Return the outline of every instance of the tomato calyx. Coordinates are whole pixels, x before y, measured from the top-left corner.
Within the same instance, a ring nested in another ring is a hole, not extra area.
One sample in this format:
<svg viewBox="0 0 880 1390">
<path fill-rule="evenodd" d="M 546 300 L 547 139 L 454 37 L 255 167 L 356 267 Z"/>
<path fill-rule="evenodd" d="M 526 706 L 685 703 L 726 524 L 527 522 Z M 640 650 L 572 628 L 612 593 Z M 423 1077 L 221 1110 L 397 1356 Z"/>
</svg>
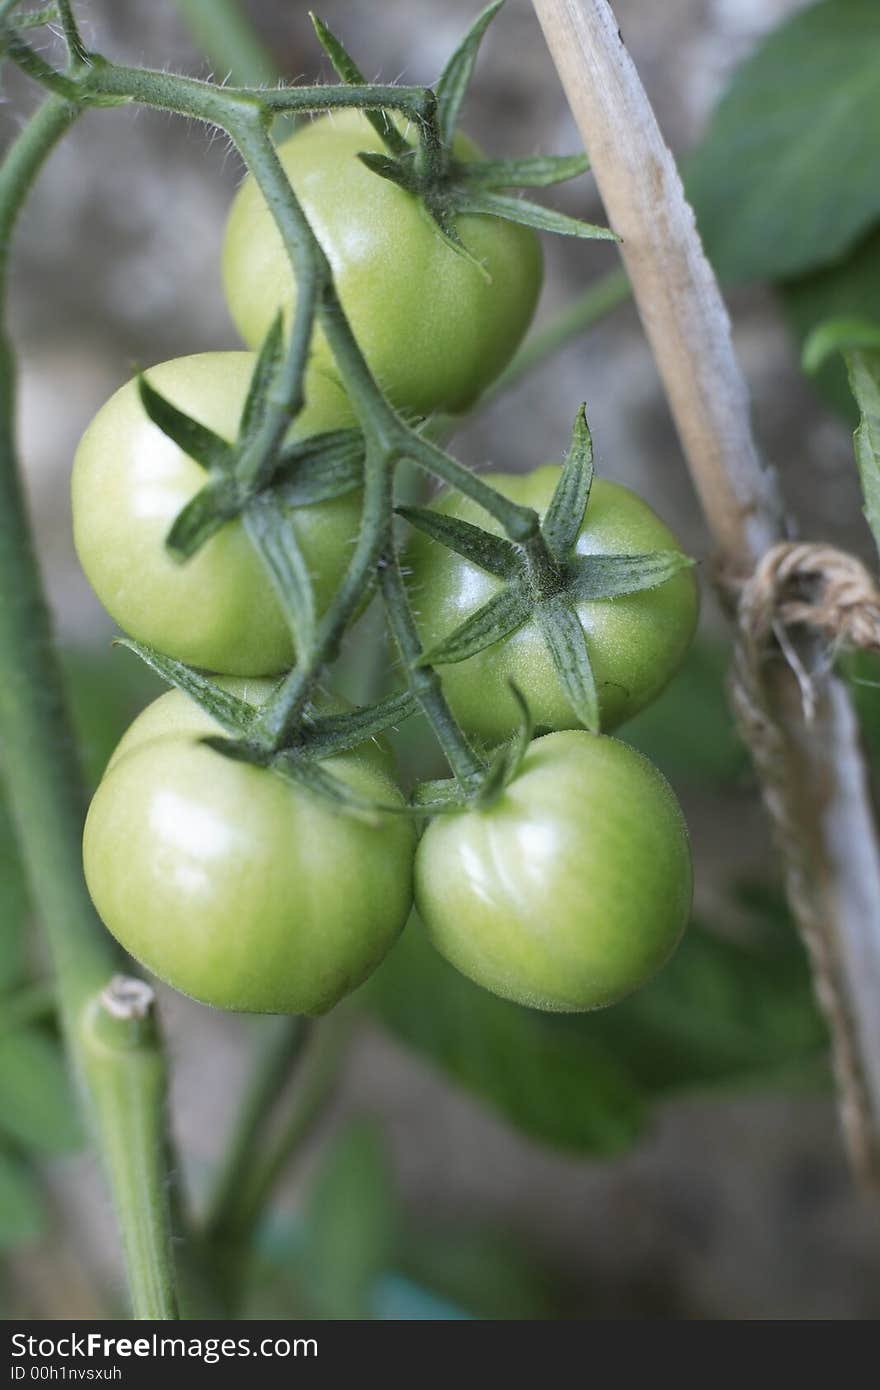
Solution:
<svg viewBox="0 0 880 1390">
<path fill-rule="evenodd" d="M 592 441 L 582 405 L 575 419 L 570 448 L 554 494 L 542 520 L 538 536 L 521 545 L 436 510 L 411 507 L 397 509 L 410 524 L 502 582 L 501 587 L 457 628 L 421 654 L 420 665 L 438 666 L 463 662 L 534 621 L 541 633 L 567 699 L 580 724 L 594 733 L 600 731 L 599 702 L 587 639 L 577 613 L 578 603 L 603 601 L 657 587 L 694 562 L 676 549 L 641 554 L 579 555 L 576 548 L 589 504 L 594 471 Z"/>
<path fill-rule="evenodd" d="M 232 444 L 164 398 L 142 373 L 137 378 L 140 399 L 148 418 L 188 456 L 204 469 L 208 480 L 176 517 L 165 540 L 170 553 L 181 562 L 188 560 L 229 520 L 246 514 L 254 500 L 271 491 L 283 507 L 307 506 L 344 496 L 362 486 L 365 448 L 362 432 L 355 428 L 327 431 L 264 450 L 262 434 L 268 400 L 283 350 L 282 322 L 279 315 L 268 334 L 258 355 L 242 413 L 237 440 Z M 299 411 L 291 412 L 291 422 Z"/>
<path fill-rule="evenodd" d="M 509 190 L 520 188 L 546 188 L 586 173 L 590 163 L 585 155 L 462 160 L 455 155 L 455 140 L 460 110 L 471 80 L 481 41 L 505 0 L 496 0 L 482 11 L 446 65 L 435 86 L 436 109 L 423 124 L 417 145 L 412 145 L 387 113 L 370 109 L 364 112 L 383 142 L 386 152 L 362 152 L 358 158 L 376 175 L 389 180 L 421 200 L 436 228 L 455 252 L 472 263 L 484 278 L 489 278 L 487 269 L 470 251 L 456 226 L 459 215 L 490 216 L 538 230 L 587 239 L 619 240 L 610 228 L 593 225 L 509 194 Z M 340 79 L 351 86 L 364 84 L 364 75 L 336 36 L 313 16 L 316 34 Z"/>
</svg>

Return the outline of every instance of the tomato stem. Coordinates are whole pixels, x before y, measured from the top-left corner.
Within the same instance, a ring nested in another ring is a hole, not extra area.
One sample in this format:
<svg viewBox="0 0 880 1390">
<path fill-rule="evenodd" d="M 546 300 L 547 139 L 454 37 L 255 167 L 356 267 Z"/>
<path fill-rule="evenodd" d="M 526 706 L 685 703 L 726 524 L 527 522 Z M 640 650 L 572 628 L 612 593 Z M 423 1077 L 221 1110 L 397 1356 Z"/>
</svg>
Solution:
<svg viewBox="0 0 880 1390">
<path fill-rule="evenodd" d="M 0 656 L 4 674 L 0 689 L 0 722 L 6 783 L 33 900 L 45 927 L 57 981 L 63 1026 L 74 1069 L 88 1099 L 88 1110 L 108 1173 L 123 1234 L 132 1301 L 139 1317 L 175 1318 L 164 1157 L 158 1140 L 163 1118 L 162 1058 L 155 1038 L 134 1051 L 104 1044 L 96 1054 L 92 1026 L 96 1003 L 118 969 L 119 956 L 92 909 L 82 874 L 81 837 L 86 794 L 22 492 L 15 439 L 15 361 L 5 332 L 0 337 L 0 619 Z M 0 296 L 5 300 L 5 276 L 11 236 L 18 213 L 47 156 L 75 119 L 77 108 L 55 95 L 41 106 L 10 147 L 0 170 Z M 134 1123 L 139 1134 L 151 1137 L 148 1148 L 131 1139 Z"/>
</svg>

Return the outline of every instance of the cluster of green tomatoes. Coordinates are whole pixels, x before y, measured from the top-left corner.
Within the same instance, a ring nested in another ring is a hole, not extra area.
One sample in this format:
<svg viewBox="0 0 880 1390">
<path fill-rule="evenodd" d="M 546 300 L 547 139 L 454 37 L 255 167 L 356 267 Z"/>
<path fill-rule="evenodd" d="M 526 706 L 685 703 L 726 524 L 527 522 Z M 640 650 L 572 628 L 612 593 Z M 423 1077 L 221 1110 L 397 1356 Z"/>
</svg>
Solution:
<svg viewBox="0 0 880 1390">
<path fill-rule="evenodd" d="M 605 735 L 657 696 L 680 664 L 696 626 L 697 594 L 692 572 L 683 567 L 654 586 L 592 598 L 588 586 L 566 600 L 589 652 L 603 733 L 583 728 L 540 627 L 525 612 L 506 635 L 463 659 L 437 662 L 444 695 L 466 738 L 488 756 L 516 734 L 524 702 L 538 731 L 510 779 L 494 794 L 422 819 L 408 815 L 388 748 L 379 738 L 326 759 L 335 779 L 384 810 L 371 817 L 353 815 L 266 767 L 230 757 L 206 741 L 223 730 L 211 715 L 179 688 L 160 697 L 138 717 L 117 747 L 91 805 L 84 836 L 85 874 L 97 911 L 125 948 L 153 973 L 194 998 L 225 1009 L 320 1014 L 367 979 L 393 945 L 416 904 L 420 929 L 460 971 L 502 996 L 545 1010 L 578 1011 L 610 1004 L 646 980 L 672 952 L 690 913 L 691 869 L 686 829 L 675 796 L 659 772 L 633 748 Z M 332 267 L 339 297 L 373 374 L 391 403 L 408 418 L 464 411 L 505 367 L 531 320 L 540 285 L 542 259 L 535 231 L 486 215 L 462 215 L 458 225 L 472 258 L 456 255 L 410 192 L 366 167 L 357 154 L 383 148 L 363 115 L 351 113 L 314 120 L 278 149 L 283 166 Z M 261 708 L 296 659 L 291 629 L 261 559 L 239 519 L 229 520 L 183 565 L 164 545 L 169 528 L 205 480 L 201 467 L 148 417 L 136 380 L 118 390 L 92 421 L 77 452 L 73 482 L 74 537 L 82 566 L 105 608 L 131 638 L 193 668 L 212 673 L 231 699 Z M 447 491 L 430 510 L 499 538 L 482 565 L 421 528 L 412 531 L 405 554 L 406 581 L 425 651 L 437 650 L 503 588 L 517 549 L 474 501 Z M 230 310 L 247 344 L 258 347 L 281 307 L 288 312 L 296 290 L 282 241 L 250 176 L 236 196 L 228 226 L 224 272 Z M 223 439 L 235 441 L 254 369 L 254 351 L 229 351 L 184 357 L 150 369 L 146 380 L 166 401 Z M 622 485 L 596 480 L 582 516 L 575 516 L 559 572 L 589 574 L 590 559 L 678 551 L 676 540 L 647 505 Z M 310 576 L 318 614 L 326 610 L 348 569 L 361 522 L 362 491 L 356 486 L 341 495 L 291 509 L 288 516 Z M 331 352 L 317 329 L 293 439 L 357 425 Z M 531 472 L 484 475 L 501 494 L 547 515 L 563 469 L 550 463 Z M 344 707 L 320 692 L 309 708 L 315 719 Z"/>
</svg>

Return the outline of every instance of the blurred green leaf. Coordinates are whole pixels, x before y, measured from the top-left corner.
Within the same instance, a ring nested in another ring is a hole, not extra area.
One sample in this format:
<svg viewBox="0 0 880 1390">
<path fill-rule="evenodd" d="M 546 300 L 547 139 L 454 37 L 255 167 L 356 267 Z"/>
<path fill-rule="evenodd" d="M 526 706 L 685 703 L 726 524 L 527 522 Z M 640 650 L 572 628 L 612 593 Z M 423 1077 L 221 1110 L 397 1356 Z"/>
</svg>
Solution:
<svg viewBox="0 0 880 1390">
<path fill-rule="evenodd" d="M 397 1213 L 392 1178 L 380 1133 L 373 1124 L 361 1120 L 348 1126 L 330 1148 L 313 1189 L 305 1214 L 302 1251 L 302 1267 L 307 1288 L 318 1315 L 329 1320 L 370 1318 L 376 1281 L 392 1264 L 397 1232 Z"/>
<path fill-rule="evenodd" d="M 827 320 L 855 315 L 880 322 L 880 229 L 875 229 L 847 256 L 823 270 L 782 283 L 779 288 L 785 313 L 791 328 L 802 347 L 815 328 Z M 859 414 L 849 386 L 845 365 L 842 359 L 828 359 L 812 380 L 826 404 L 854 426 L 858 423 Z"/>
<path fill-rule="evenodd" d="M 826 0 L 795 15 L 768 37 L 753 56 L 739 67 L 688 170 L 687 186 L 710 258 L 723 279 L 740 281 L 790 276 L 828 263 L 843 254 L 880 215 L 880 179 L 877 175 L 877 151 L 880 146 L 880 26 L 876 0 Z"/>
<path fill-rule="evenodd" d="M 575 1019 L 563 1020 L 557 1025 L 601 1042 L 650 1095 L 698 1089 L 814 1083 L 823 1073 L 828 1039 L 815 1005 L 806 957 L 790 924 L 785 948 L 765 949 L 720 937 L 696 924 L 691 926 L 674 958 L 648 985 L 615 1007 Z"/>
<path fill-rule="evenodd" d="M 405 1274 L 419 1285 L 430 1289 L 479 1319 L 522 1321 L 551 1319 L 558 1315 L 555 1282 L 540 1265 L 533 1254 L 522 1249 L 514 1241 L 497 1231 L 458 1227 L 436 1228 L 410 1230 L 398 1262 Z"/>
<path fill-rule="evenodd" d="M 24 974 L 24 932 L 28 910 L 28 901 L 26 885 L 20 862 L 12 824 L 4 803 L 0 798 L 0 994 L 19 984 Z"/>
<path fill-rule="evenodd" d="M 738 780 L 748 766 L 748 757 L 736 731 L 726 694 L 726 682 L 730 656 L 729 647 L 700 640 L 692 648 L 674 681 L 661 697 L 626 725 L 623 737 L 656 762 L 668 777 L 679 783 L 723 784 Z"/>
<path fill-rule="evenodd" d="M 500 999 L 468 981 L 444 961 L 430 945 L 420 922 L 413 916 L 403 936 L 363 991 L 362 998 L 390 1031 L 499 1111 L 508 1121 L 536 1139 L 561 1148 L 602 1156 L 624 1151 L 640 1133 L 645 1119 L 641 1097 L 628 1075 L 598 1039 L 548 1028 L 542 1015 Z"/>
<path fill-rule="evenodd" d="M 7 1152 L 0 1150 L 0 1249 L 9 1249 L 36 1239 L 43 1233 L 46 1224 L 43 1204 L 38 1184 L 21 1161 Z"/>
<path fill-rule="evenodd" d="M 0 1036 L 0 1132 L 28 1147 L 47 1154 L 62 1153 L 76 1148 L 83 1141 L 72 1089 L 59 1044 L 45 1032 L 32 1028 Z"/>
</svg>

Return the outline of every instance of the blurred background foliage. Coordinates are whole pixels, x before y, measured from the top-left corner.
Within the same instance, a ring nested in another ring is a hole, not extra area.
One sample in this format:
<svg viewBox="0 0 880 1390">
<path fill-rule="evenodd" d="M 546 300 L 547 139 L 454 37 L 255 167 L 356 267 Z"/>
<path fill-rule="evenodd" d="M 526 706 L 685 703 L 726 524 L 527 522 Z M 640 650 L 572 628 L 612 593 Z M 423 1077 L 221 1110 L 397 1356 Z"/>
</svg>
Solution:
<svg viewBox="0 0 880 1390">
<path fill-rule="evenodd" d="M 751 772 L 725 703 L 727 644 L 706 576 L 702 632 L 683 670 L 666 695 L 622 732 L 660 765 L 682 796 L 693 832 L 698 878 L 696 920 L 675 959 L 646 989 L 608 1012 L 559 1018 L 520 1009 L 478 990 L 432 953 L 415 922 L 357 999 L 358 1024 L 327 1116 L 259 1228 L 249 1275 L 247 1315 L 387 1318 L 872 1317 L 880 1310 L 880 1235 L 852 1193 L 836 1129 L 823 1028 L 813 1002 L 805 958 L 784 907 Z M 710 256 L 729 290 L 738 347 L 754 394 L 757 430 L 805 531 L 869 555 L 849 437 L 854 412 L 842 370 L 834 363 L 809 383 L 798 369 L 799 343 L 831 313 L 880 317 L 880 21 L 875 0 L 673 0 L 659 8 L 618 0 L 618 19 L 682 165 Z M 90 114 L 54 159 L 35 197 L 17 253 L 16 324 L 23 356 L 22 427 L 29 486 L 88 779 L 94 785 L 121 731 L 159 687 L 131 655 L 118 651 L 73 559 L 65 487 L 73 447 L 86 420 L 135 363 L 235 343 L 220 295 L 218 257 L 223 215 L 240 172 L 223 147 L 161 117 Z M 85 1317 L 120 1306 L 112 1222 L 77 1120 L 8 819 L 0 809 L 0 1245 L 8 1253 L 2 1287 L 9 1315 Z M 627 306 L 463 425 L 453 446 L 468 462 L 523 469 L 562 452 L 573 402 L 586 397 L 602 470 L 643 491 L 703 561 L 709 548 L 637 320 Z M 99 44 L 130 59 L 257 80 L 323 73 L 304 5 L 286 0 L 153 0 L 148 31 L 138 7 L 91 0 L 83 14 Z M 189 1184 L 199 1199 L 217 1162 L 263 1021 L 221 1017 L 162 990 L 174 1077 L 172 1114 Z M 528 3 L 510 0 L 487 45 L 466 123 L 495 152 L 575 149 L 576 137 Z M 327 0 L 321 11 L 371 73 L 429 80 L 476 9 L 471 0 L 385 0 L 381 9 Z M 540 325 L 615 264 L 608 248 L 551 246 Z M 880 662 L 847 659 L 874 766 L 880 759 Z M 426 770 L 419 732 L 407 726 L 396 741 L 405 777 Z M 586 179 L 559 194 L 564 209 L 596 219 L 596 193 Z M 12 76 L 3 120 L 9 134 L 32 97 Z M 357 667 L 357 635 L 345 659 Z"/>
</svg>

